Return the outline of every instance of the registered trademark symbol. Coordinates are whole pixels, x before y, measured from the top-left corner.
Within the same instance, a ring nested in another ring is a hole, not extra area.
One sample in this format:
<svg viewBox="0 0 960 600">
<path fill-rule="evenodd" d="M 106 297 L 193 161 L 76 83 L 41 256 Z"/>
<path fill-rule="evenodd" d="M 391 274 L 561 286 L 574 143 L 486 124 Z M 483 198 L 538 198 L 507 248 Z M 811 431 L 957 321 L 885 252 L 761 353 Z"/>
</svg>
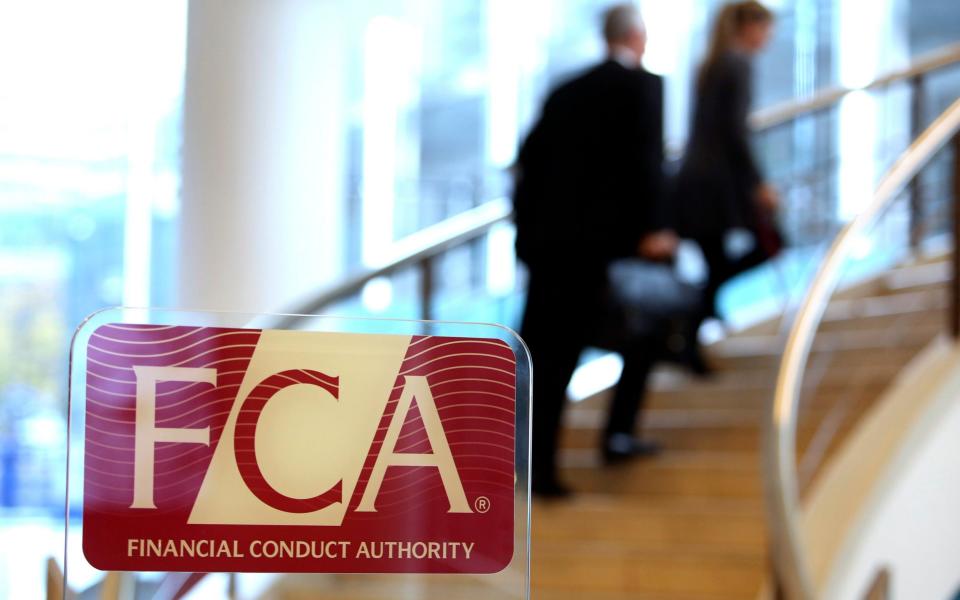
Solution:
<svg viewBox="0 0 960 600">
<path fill-rule="evenodd" d="M 490 500 L 485 496 L 480 496 L 476 498 L 474 503 L 476 511 L 480 513 L 487 513 L 490 509 Z"/>
</svg>

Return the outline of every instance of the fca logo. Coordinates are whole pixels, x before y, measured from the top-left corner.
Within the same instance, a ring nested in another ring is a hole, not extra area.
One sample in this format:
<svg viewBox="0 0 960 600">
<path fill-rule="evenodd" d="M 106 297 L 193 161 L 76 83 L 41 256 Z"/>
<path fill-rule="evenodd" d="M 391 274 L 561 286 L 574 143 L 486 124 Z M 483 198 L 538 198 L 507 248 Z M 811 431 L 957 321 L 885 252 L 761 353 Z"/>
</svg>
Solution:
<svg viewBox="0 0 960 600">
<path fill-rule="evenodd" d="M 318 489 L 313 497 L 299 498 L 287 495 L 268 482 L 257 456 L 258 423 L 265 407 L 278 392 L 293 386 L 313 386 L 315 392 L 338 404 L 341 400 L 341 379 L 306 369 L 279 372 L 260 381 L 241 402 L 239 395 L 235 398 L 227 426 L 221 432 L 217 450 L 212 460 L 196 503 L 216 504 L 217 490 L 224 480 L 239 477 L 246 491 L 264 506 L 285 514 L 322 512 L 329 508 L 335 512 L 324 523 L 337 524 L 342 521 L 345 505 L 360 476 L 359 468 L 351 469 L 326 489 Z M 376 512 L 376 501 L 388 468 L 393 466 L 424 467 L 437 469 L 452 513 L 472 513 L 426 376 L 404 376 L 402 392 L 375 460 L 372 471 L 357 508 L 358 512 Z M 158 443 L 199 444 L 209 446 L 212 440 L 210 426 L 199 428 L 157 427 L 156 400 L 158 382 L 171 382 L 216 384 L 217 370 L 211 368 L 133 366 L 136 375 L 135 464 L 132 509 L 155 509 L 154 491 L 155 447 Z M 397 452 L 397 444 L 415 399 L 432 452 L 428 453 Z M 338 448 L 331 451 L 364 453 L 350 464 L 360 466 L 372 447 L 374 427 L 365 426 L 360 448 Z M 190 522 L 218 522 L 215 508 L 199 510 L 196 505 Z M 376 400 L 385 407 L 387 398 Z"/>
</svg>

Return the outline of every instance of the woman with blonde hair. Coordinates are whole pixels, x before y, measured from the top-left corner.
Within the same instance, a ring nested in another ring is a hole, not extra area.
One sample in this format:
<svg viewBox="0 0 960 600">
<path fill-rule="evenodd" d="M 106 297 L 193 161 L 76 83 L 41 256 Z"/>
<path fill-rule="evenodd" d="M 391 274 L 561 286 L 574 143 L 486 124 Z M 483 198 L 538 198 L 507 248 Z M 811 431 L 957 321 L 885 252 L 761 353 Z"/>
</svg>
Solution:
<svg viewBox="0 0 960 600">
<path fill-rule="evenodd" d="M 776 191 L 765 180 L 750 148 L 747 118 L 751 102 L 752 57 L 767 45 L 774 18 L 773 13 L 757 1 L 741 1 L 724 5 L 715 20 L 707 54 L 699 69 L 696 80 L 696 99 L 693 123 L 685 157 L 675 183 L 675 199 L 678 232 L 684 237 L 696 240 L 702 251 L 710 273 L 704 292 L 704 317 L 717 315 L 716 294 L 721 285 L 738 274 L 765 261 L 779 251 L 780 238 L 771 218 L 777 203 Z M 730 232 L 744 230 L 752 233 L 753 243 L 749 249 L 732 248 Z M 693 351 L 697 348 L 693 339 L 688 348 Z M 701 364 L 699 354 L 689 358 Z"/>
</svg>

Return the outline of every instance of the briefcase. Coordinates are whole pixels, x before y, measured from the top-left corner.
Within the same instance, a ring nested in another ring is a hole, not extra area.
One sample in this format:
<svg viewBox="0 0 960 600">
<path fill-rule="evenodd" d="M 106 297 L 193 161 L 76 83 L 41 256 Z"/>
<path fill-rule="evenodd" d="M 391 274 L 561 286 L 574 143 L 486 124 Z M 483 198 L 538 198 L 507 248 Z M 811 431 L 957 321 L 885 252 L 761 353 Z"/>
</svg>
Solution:
<svg viewBox="0 0 960 600">
<path fill-rule="evenodd" d="M 698 318 L 702 311 L 702 291 L 700 287 L 681 280 L 671 264 L 659 263 L 639 258 L 618 259 L 609 265 L 607 272 L 606 310 L 597 343 L 600 347 L 613 350 L 619 350 L 642 337 L 663 334 L 674 322 Z"/>
</svg>

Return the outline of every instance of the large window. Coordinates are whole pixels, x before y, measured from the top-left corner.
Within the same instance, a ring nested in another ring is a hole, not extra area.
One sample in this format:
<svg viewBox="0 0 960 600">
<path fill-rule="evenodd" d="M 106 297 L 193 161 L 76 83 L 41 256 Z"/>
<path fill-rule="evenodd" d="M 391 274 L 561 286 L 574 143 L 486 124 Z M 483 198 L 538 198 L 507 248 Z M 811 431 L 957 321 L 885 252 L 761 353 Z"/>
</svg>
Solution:
<svg viewBox="0 0 960 600">
<path fill-rule="evenodd" d="M 120 0 L 63 1 L 34 0 L 0 5 L 0 291 L 0 511 L 26 508 L 60 511 L 63 498 L 65 418 L 68 346 L 73 330 L 87 314 L 106 306 L 170 303 L 173 279 L 171 254 L 177 206 L 180 101 L 184 51 L 185 1 L 131 3 Z"/>
</svg>

